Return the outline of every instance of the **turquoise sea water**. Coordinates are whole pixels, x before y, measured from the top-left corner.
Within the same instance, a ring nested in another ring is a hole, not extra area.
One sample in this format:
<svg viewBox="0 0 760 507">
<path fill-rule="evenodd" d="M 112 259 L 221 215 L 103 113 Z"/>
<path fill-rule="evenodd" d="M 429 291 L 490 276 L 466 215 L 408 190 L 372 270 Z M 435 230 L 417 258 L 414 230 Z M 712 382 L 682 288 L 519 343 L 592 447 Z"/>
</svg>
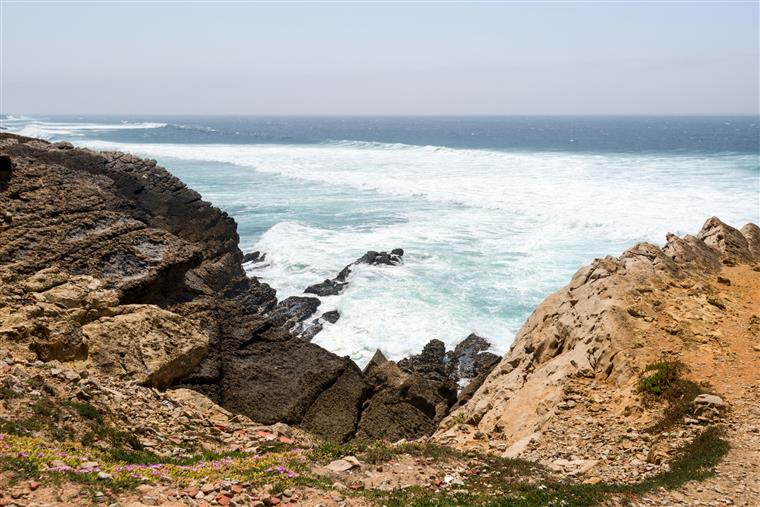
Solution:
<svg viewBox="0 0 760 507">
<path fill-rule="evenodd" d="M 277 289 L 280 298 L 301 293 L 304 287 L 331 276 L 367 250 L 405 248 L 405 264 L 397 267 L 362 267 L 344 294 L 323 299 L 322 311 L 339 308 L 342 318 L 315 337 L 316 343 L 364 363 L 378 347 L 393 359 L 419 350 L 431 338 L 440 338 L 451 347 L 472 331 L 491 338 L 495 352 L 504 352 L 527 315 L 548 294 L 565 284 L 579 267 L 602 255 L 618 254 L 640 240 L 663 244 L 666 232 L 695 233 L 709 216 L 716 215 L 734 226 L 760 221 L 760 166 L 757 118 L 162 118 L 41 118 L 5 117 L 3 127 L 16 132 L 102 149 L 118 149 L 154 158 L 213 203 L 230 213 L 238 222 L 243 251 L 266 251 L 268 262 L 247 269 Z"/>
</svg>

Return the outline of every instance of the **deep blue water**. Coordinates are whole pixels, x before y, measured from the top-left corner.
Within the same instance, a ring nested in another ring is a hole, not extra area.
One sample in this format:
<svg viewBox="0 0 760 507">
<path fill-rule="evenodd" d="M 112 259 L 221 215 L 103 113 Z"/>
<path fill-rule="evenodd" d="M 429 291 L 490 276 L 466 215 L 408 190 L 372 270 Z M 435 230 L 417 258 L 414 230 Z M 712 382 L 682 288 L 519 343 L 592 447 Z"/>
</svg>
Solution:
<svg viewBox="0 0 760 507">
<path fill-rule="evenodd" d="M 163 128 L 89 132 L 88 138 L 122 142 L 150 142 L 192 144 L 311 144 L 345 140 L 459 148 L 535 151 L 588 152 L 619 152 L 716 153 L 720 152 L 757 153 L 760 149 L 760 123 L 756 117 L 468 117 L 351 118 L 277 117 L 131 117 L 57 116 L 46 118 L 54 122 L 115 123 L 126 121 L 134 123 L 151 122 L 167 124 Z"/>
</svg>

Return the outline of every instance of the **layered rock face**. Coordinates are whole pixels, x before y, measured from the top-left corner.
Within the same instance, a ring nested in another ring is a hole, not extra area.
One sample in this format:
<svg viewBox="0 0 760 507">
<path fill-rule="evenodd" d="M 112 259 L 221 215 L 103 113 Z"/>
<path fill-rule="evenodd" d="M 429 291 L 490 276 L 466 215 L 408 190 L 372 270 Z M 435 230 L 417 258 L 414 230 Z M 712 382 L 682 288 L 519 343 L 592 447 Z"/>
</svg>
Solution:
<svg viewBox="0 0 760 507">
<path fill-rule="evenodd" d="M 393 416 L 364 434 L 378 438 L 428 435 L 456 398 L 456 392 L 438 393 L 441 378 L 430 384 L 423 374 L 415 376 L 425 386 L 415 398 L 438 408 L 420 411 L 414 404 L 395 405 L 410 383 L 382 385 L 369 381 L 354 363 L 308 342 L 322 322 L 305 323 L 321 302 L 310 295 L 277 301 L 274 289 L 246 276 L 241 263 L 260 261 L 263 255 L 244 257 L 239 248 L 235 222 L 153 161 L 118 152 L 101 152 L 0 133 L 0 338 L 27 347 L 41 361 L 68 361 L 110 377 L 130 378 L 157 388 L 187 387 L 202 393 L 227 409 L 264 424 L 279 422 L 299 425 L 325 438 L 342 441 L 356 437 L 364 412 L 371 406 L 375 413 L 388 412 L 387 407 L 394 405 Z M 370 252 L 345 268 L 331 284 L 343 288 L 355 263 L 396 265 L 404 254 L 400 249 L 389 252 Z M 406 418 L 413 416 L 421 421 L 410 434 L 405 430 Z M 337 314 L 324 315 L 325 322 L 335 321 Z M 384 397 L 369 401 L 381 391 Z"/>
<path fill-rule="evenodd" d="M 165 387 L 178 383 L 198 389 L 225 406 L 263 422 L 301 423 L 311 406 L 343 378 L 356 378 L 358 370 L 353 363 L 289 335 L 286 324 L 266 315 L 277 306 L 274 290 L 244 275 L 235 222 L 152 161 L 117 152 L 96 152 L 4 134 L 0 138 L 0 150 L 13 169 L 4 173 L 4 189 L 0 195 L 0 207 L 7 218 L 0 226 L 0 275 L 3 281 L 0 312 L 0 334 L 5 339 L 27 344 L 42 360 L 80 361 L 105 374 L 140 379 L 144 384 Z M 350 393 L 354 398 L 336 407 L 356 420 L 364 387 L 362 383 Z"/>
<path fill-rule="evenodd" d="M 753 312 L 760 310 L 757 290 L 760 285 L 760 229 L 752 223 L 737 230 L 711 217 L 696 236 L 679 237 L 669 234 L 663 249 L 647 242 L 635 246 L 617 258 L 607 257 L 579 270 L 567 286 L 548 297 L 533 313 L 519 331 L 512 346 L 469 401 L 443 420 L 434 439 L 465 448 L 478 448 L 511 456 L 526 456 L 532 459 L 562 456 L 569 448 L 577 456 L 589 449 L 589 459 L 614 462 L 619 441 L 636 435 L 652 422 L 652 410 L 644 410 L 636 388 L 646 365 L 661 360 L 684 362 L 693 379 L 709 379 L 716 366 L 734 360 L 736 351 L 751 354 L 751 343 L 760 343 L 752 328 Z M 630 461 L 637 442 L 618 458 Z M 541 455 L 542 446 L 554 449 Z M 642 446 L 652 452 L 651 442 Z M 555 460 L 562 465 L 573 460 Z M 723 333 L 731 333 L 731 344 Z M 584 459 L 574 460 L 583 467 Z"/>
</svg>

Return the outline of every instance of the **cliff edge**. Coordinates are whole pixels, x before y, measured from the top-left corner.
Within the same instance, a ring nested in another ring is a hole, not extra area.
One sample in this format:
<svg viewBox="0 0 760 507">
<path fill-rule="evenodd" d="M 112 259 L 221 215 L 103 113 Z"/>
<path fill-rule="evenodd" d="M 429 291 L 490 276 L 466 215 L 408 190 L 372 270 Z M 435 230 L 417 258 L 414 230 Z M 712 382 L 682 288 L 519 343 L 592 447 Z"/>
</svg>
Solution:
<svg viewBox="0 0 760 507">
<path fill-rule="evenodd" d="M 638 244 L 617 258 L 606 256 L 579 270 L 568 285 L 548 297 L 524 323 L 511 348 L 466 405 L 454 411 L 442 423 L 433 439 L 463 449 L 474 449 L 536 461 L 566 475 L 593 482 L 602 478 L 628 482 L 652 475 L 683 442 L 694 437 L 707 412 L 717 418 L 728 412 L 729 427 L 738 444 L 727 461 L 734 460 L 742 478 L 758 472 L 758 452 L 741 454 L 750 437 L 756 444 L 758 389 L 760 366 L 760 228 L 751 223 L 738 230 L 711 217 L 696 236 L 678 237 L 669 233 L 664 248 L 647 243 Z M 669 375 L 678 376 L 685 387 L 676 400 L 650 393 L 668 386 L 655 384 Z M 698 404 L 715 403 L 708 409 Z"/>
</svg>

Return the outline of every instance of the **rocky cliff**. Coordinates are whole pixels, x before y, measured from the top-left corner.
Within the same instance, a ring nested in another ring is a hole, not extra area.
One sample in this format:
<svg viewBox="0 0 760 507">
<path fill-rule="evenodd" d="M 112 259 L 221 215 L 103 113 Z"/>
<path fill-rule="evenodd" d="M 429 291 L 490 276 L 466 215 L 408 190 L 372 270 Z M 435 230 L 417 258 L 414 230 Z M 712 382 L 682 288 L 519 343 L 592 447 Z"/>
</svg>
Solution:
<svg viewBox="0 0 760 507">
<path fill-rule="evenodd" d="M 441 387 L 450 380 L 413 373 L 391 386 L 371 381 L 348 357 L 339 357 L 308 341 L 321 327 L 320 321 L 308 322 L 320 302 L 314 297 L 294 297 L 278 302 L 273 289 L 244 274 L 235 222 L 153 161 L 118 152 L 98 152 L 1 133 L 2 178 L 0 240 L 0 338 L 26 346 L 42 361 L 70 361 L 110 376 L 139 379 L 143 384 L 161 388 L 192 387 L 231 411 L 265 424 L 279 422 L 299 425 L 332 440 L 345 441 L 359 434 L 379 438 L 419 437 L 430 433 L 456 399 L 456 387 Z M 355 262 L 393 265 L 401 260 L 402 249 L 387 253 L 370 252 Z M 341 290 L 348 282 L 352 263 L 333 280 L 324 281 L 333 290 Z M 361 419 L 364 412 L 383 413 L 392 406 L 391 417 Z"/>
<path fill-rule="evenodd" d="M 392 266 L 402 261 L 403 251 L 368 252 L 333 278 L 305 289 L 306 295 L 278 301 L 273 289 L 245 275 L 240 263 L 259 261 L 262 255 L 241 255 L 234 221 L 153 162 L 118 152 L 98 152 L 0 133 L 0 505 L 33 504 L 67 505 L 116 500 L 144 505 L 276 505 L 298 501 L 307 505 L 582 505 L 736 503 L 755 506 L 760 498 L 760 388 L 760 229 L 751 223 L 737 230 L 712 217 L 697 236 L 668 236 L 664 247 L 640 243 L 617 258 L 607 257 L 579 270 L 568 285 L 546 299 L 528 319 L 503 359 L 487 352 L 488 342 L 473 334 L 451 351 L 432 339 L 420 354 L 395 363 L 378 352 L 364 370 L 308 341 L 324 320 L 340 318 L 336 313 L 314 318 L 320 295 L 344 291 L 356 261 Z M 473 379 L 461 393 L 456 385 L 459 378 Z M 321 444 L 314 436 L 349 445 Z"/>
<path fill-rule="evenodd" d="M 525 322 L 508 352 L 469 401 L 444 420 L 435 436 L 437 441 L 467 449 L 480 449 L 511 457 L 525 457 L 571 474 L 632 480 L 651 472 L 660 461 L 659 454 L 669 455 L 680 437 L 688 438 L 689 428 L 668 434 L 660 423 L 668 407 L 663 403 L 649 403 L 642 393 L 641 380 L 657 365 L 676 365 L 686 378 L 719 396 L 719 400 L 742 408 L 757 401 L 756 386 L 760 355 L 760 228 L 749 223 L 739 231 L 711 217 L 696 236 L 678 237 L 669 233 L 664 248 L 642 242 L 617 257 L 604 257 L 577 271 L 568 285 L 548 297 Z M 695 395 L 681 401 L 687 409 L 677 417 L 698 425 L 691 404 Z M 752 414 L 741 414 L 745 431 Z"/>
</svg>

